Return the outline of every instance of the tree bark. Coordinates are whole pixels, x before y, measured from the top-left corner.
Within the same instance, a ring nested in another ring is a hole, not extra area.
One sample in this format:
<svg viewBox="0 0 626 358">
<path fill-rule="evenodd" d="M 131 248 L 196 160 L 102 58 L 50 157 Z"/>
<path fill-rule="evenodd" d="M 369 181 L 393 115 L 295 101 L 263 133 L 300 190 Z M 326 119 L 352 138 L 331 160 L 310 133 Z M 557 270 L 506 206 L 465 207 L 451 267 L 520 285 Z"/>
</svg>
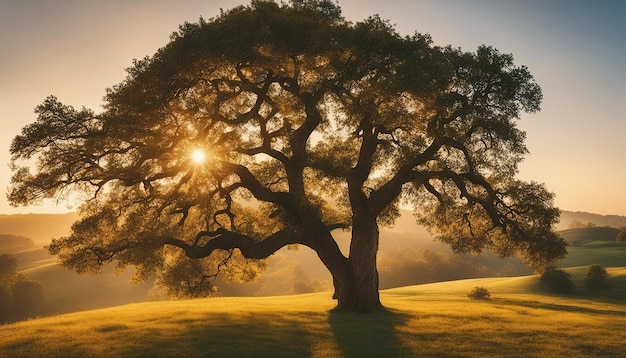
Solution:
<svg viewBox="0 0 626 358">
<path fill-rule="evenodd" d="M 376 262 L 379 240 L 379 232 L 377 223 L 375 217 L 371 217 L 361 218 L 355 217 L 353 224 L 352 237 L 348 262 L 349 269 L 346 276 L 339 276 L 339 282 L 334 285 L 341 287 L 341 291 L 336 292 L 338 303 L 334 311 L 339 312 L 372 312 L 379 311 L 383 309 L 379 296 L 379 282 Z"/>
</svg>

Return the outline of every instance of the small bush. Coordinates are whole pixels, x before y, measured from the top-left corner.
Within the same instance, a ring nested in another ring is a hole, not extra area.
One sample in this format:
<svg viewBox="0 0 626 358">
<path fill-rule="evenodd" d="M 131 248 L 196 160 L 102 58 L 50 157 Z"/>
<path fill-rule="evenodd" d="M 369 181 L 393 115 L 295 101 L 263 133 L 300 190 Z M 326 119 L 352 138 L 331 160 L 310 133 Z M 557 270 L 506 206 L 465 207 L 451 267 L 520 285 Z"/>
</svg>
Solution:
<svg viewBox="0 0 626 358">
<path fill-rule="evenodd" d="M 468 297 L 474 299 L 480 299 L 484 300 L 489 299 L 491 295 L 489 291 L 486 288 L 482 287 L 476 287 L 468 294 L 467 295 Z"/>
<path fill-rule="evenodd" d="M 12 275 L 16 274 L 17 270 L 17 261 L 14 256 L 13 256 L 9 254 L 3 254 L 1 255 L 0 256 L 0 274 L 7 274 Z"/>
<path fill-rule="evenodd" d="M 571 275 L 565 271 L 553 267 L 546 269 L 540 278 L 540 281 L 549 291 L 557 293 L 571 293 L 573 290 L 573 285 L 571 281 Z"/>
<path fill-rule="evenodd" d="M 608 277 L 608 274 L 606 270 L 603 266 L 598 264 L 590 265 L 585 281 L 585 285 L 587 289 L 592 290 L 599 290 L 606 289 L 608 286 L 606 282 L 606 277 Z"/>
</svg>

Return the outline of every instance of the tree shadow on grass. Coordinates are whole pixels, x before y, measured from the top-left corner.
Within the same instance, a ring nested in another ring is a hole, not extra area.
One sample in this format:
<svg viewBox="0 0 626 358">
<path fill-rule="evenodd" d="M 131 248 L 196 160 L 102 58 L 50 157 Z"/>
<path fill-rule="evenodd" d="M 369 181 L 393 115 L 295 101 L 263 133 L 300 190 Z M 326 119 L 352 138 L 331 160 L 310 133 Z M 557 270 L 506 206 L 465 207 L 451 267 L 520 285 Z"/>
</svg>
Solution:
<svg viewBox="0 0 626 358">
<path fill-rule="evenodd" d="M 253 314 L 242 314 L 234 320 L 230 314 L 219 314 L 209 317 L 208 323 L 201 320 L 180 320 L 175 322 L 185 327 L 182 337 L 197 337 L 197 340 L 189 341 L 184 345 L 185 355 L 192 356 L 262 357 L 309 357 L 312 341 L 311 333 L 300 319 L 308 320 L 300 314 L 297 319 L 285 319 L 284 315 L 278 315 L 270 313 L 255 313 Z M 167 339 L 159 338 L 163 346 L 161 352 L 167 352 L 166 356 L 178 356 L 181 351 L 168 351 L 170 345 Z M 308 319 L 321 319 L 323 315 L 319 314 Z"/>
<path fill-rule="evenodd" d="M 328 321 L 343 357 L 395 357 L 414 356 L 413 352 L 411 348 L 403 343 L 399 338 L 395 328 L 406 324 L 411 317 L 409 314 L 391 310 L 385 310 L 380 312 L 363 314 L 364 313 L 338 313 L 334 312 L 329 314 Z"/>
<path fill-rule="evenodd" d="M 507 305 L 513 305 L 536 309 L 542 309 L 567 312 L 600 315 L 607 315 L 626 316 L 626 311 L 622 311 L 590 308 L 573 305 L 569 305 L 532 301 L 520 300 L 498 299 L 492 299 L 492 302 Z"/>
</svg>

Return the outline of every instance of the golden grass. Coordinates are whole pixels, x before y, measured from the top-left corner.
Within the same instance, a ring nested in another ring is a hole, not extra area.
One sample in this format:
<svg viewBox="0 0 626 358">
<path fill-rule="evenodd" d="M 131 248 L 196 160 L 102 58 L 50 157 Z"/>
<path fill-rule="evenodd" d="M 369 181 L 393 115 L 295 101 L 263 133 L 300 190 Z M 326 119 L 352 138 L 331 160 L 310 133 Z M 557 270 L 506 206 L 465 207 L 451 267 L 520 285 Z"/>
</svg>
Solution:
<svg viewBox="0 0 626 358">
<path fill-rule="evenodd" d="M 65 357 L 69 356 L 116 357 L 226 356 L 231 357 L 400 357 L 404 356 L 505 357 L 626 357 L 626 305 L 620 300 L 621 286 L 601 295 L 556 296 L 543 293 L 538 285 L 536 276 L 513 278 L 496 278 L 456 281 L 386 290 L 381 292 L 381 300 L 390 311 L 376 314 L 329 314 L 334 304 L 327 293 L 290 296 L 247 298 L 221 298 L 142 303 L 57 316 L 0 326 L 0 357 Z M 485 287 L 492 293 L 491 300 L 471 300 L 465 296 L 475 286 Z M 626 268 L 609 269 L 612 284 L 624 285 Z"/>
</svg>

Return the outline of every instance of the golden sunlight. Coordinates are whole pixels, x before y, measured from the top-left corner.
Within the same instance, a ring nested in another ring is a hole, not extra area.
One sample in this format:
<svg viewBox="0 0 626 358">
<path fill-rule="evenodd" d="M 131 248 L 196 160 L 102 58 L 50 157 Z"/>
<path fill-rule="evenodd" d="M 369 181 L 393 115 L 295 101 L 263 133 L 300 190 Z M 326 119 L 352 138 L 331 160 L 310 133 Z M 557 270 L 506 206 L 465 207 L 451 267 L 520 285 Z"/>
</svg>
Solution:
<svg viewBox="0 0 626 358">
<path fill-rule="evenodd" d="M 191 157 L 194 163 L 195 162 L 197 164 L 203 163 L 206 157 L 204 151 L 200 150 L 201 149 L 197 149 L 195 150 L 194 150 Z"/>
</svg>

